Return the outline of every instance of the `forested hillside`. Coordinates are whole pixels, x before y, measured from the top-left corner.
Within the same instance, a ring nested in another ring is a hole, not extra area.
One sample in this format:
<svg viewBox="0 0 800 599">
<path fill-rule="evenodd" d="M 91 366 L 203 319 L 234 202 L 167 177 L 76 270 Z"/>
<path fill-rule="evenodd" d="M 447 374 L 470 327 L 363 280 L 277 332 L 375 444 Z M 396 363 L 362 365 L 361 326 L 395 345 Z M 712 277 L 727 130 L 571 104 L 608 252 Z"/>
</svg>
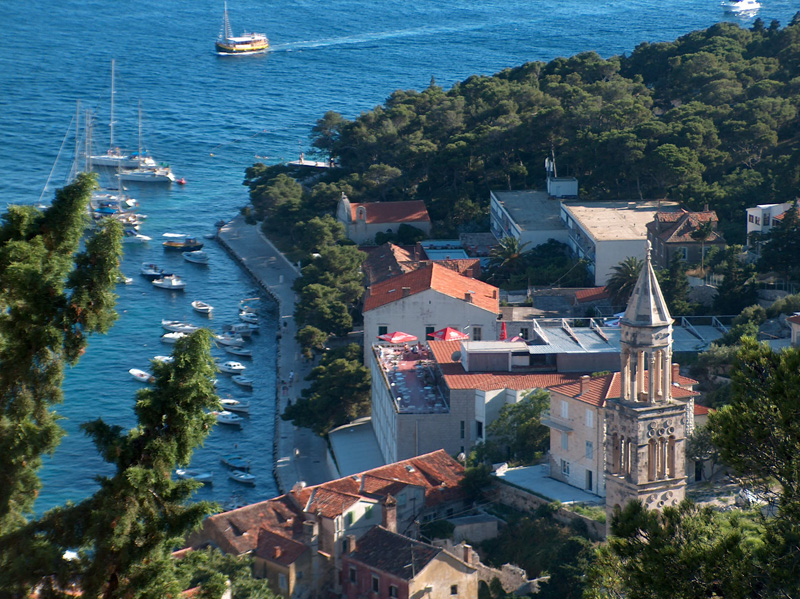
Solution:
<svg viewBox="0 0 800 599">
<path fill-rule="evenodd" d="M 433 82 L 425 91 L 395 91 L 384 104 L 349 121 L 330 111 L 313 128 L 314 146 L 338 159 L 342 166 L 313 188 L 302 207 L 317 213 L 331 209 L 341 190 L 357 201 L 424 199 L 442 234 L 485 228 L 489 190 L 535 188 L 543 186 L 544 158 L 554 151 L 560 174 L 580 177 L 581 195 L 588 199 L 629 199 L 670 197 L 698 210 L 707 202 L 720 215 L 729 242 L 744 241 L 741 222 L 744 205 L 794 199 L 800 180 L 798 105 L 800 101 L 800 13 L 784 28 L 774 21 L 768 28 L 758 19 L 750 30 L 724 22 L 669 43 L 641 44 L 629 55 L 604 59 L 592 51 L 546 63 L 533 62 L 490 76 L 472 76 L 446 92 Z M 257 165 L 246 174 L 256 206 L 266 201 L 274 212 L 282 200 L 263 197 L 278 170 Z"/>
</svg>

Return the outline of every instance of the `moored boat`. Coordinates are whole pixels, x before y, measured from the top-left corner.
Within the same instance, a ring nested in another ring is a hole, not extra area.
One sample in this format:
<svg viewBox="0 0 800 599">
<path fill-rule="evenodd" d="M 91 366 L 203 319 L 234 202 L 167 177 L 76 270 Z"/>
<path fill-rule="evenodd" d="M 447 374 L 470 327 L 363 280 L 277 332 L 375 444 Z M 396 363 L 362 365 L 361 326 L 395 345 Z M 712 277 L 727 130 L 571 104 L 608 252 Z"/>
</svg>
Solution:
<svg viewBox="0 0 800 599">
<path fill-rule="evenodd" d="M 136 243 L 145 243 L 150 241 L 153 239 L 150 237 L 139 233 L 133 229 L 124 229 L 123 242 L 127 244 Z"/>
<path fill-rule="evenodd" d="M 169 275 L 153 280 L 152 284 L 156 287 L 169 290 L 184 290 L 187 284 L 177 275 Z"/>
<path fill-rule="evenodd" d="M 244 345 L 245 341 L 241 336 L 225 333 L 215 336 L 215 339 L 219 345 L 228 346 L 238 346 L 240 347 Z"/>
<path fill-rule="evenodd" d="M 183 252 L 182 255 L 184 259 L 190 262 L 198 264 L 209 264 L 209 257 L 206 253 L 200 250 L 193 251 Z"/>
<path fill-rule="evenodd" d="M 228 353 L 241 357 L 248 358 L 253 358 L 252 350 L 248 348 L 243 348 L 236 346 L 223 346 L 223 350 Z"/>
<path fill-rule="evenodd" d="M 201 250 L 204 244 L 195 238 L 184 234 L 170 233 L 166 233 L 162 236 L 169 238 L 161 244 L 166 250 L 179 250 L 185 252 Z"/>
<path fill-rule="evenodd" d="M 239 362 L 233 361 L 227 361 L 217 366 L 221 372 L 232 374 L 239 374 L 243 373 L 247 368 Z"/>
<path fill-rule="evenodd" d="M 177 332 L 170 332 L 161 336 L 162 342 L 169 344 L 175 344 L 179 340 L 187 336 L 185 333 Z"/>
<path fill-rule="evenodd" d="M 128 371 L 134 378 L 140 382 L 150 384 L 155 382 L 155 377 L 151 374 L 147 372 L 137 368 L 132 368 Z"/>
<path fill-rule="evenodd" d="M 158 183 L 170 183 L 175 181 L 175 177 L 170 167 L 142 167 L 130 170 L 122 171 L 116 175 L 121 181 L 145 182 Z"/>
<path fill-rule="evenodd" d="M 168 364 L 173 362 L 174 360 L 175 359 L 171 356 L 160 355 L 156 355 L 153 359 L 155 361 Z"/>
<path fill-rule="evenodd" d="M 196 311 L 203 314 L 211 314 L 213 311 L 213 306 L 205 302 L 200 301 L 196 300 L 191 302 L 192 308 Z"/>
<path fill-rule="evenodd" d="M 217 423 L 222 424 L 236 426 L 241 426 L 244 421 L 243 417 L 226 410 L 218 411 L 212 412 L 216 417 Z"/>
<path fill-rule="evenodd" d="M 168 320 L 162 319 L 161 323 L 163 328 L 168 331 L 190 334 L 200 329 L 201 327 L 185 322 L 176 320 Z"/>
<path fill-rule="evenodd" d="M 254 333 L 258 333 L 260 329 L 258 325 L 256 325 L 245 323 L 240 323 L 236 324 L 223 326 L 223 331 L 235 335 L 239 335 L 244 338 L 248 338 Z"/>
<path fill-rule="evenodd" d="M 250 461 L 242 456 L 233 454 L 223 456 L 220 461 L 224 465 L 232 469 L 245 471 L 249 470 L 250 465 Z"/>
<path fill-rule="evenodd" d="M 249 414 L 250 406 L 250 402 L 245 400 L 238 400 L 231 398 L 221 398 L 220 403 L 224 410 L 244 414 Z"/>
<path fill-rule="evenodd" d="M 237 482 L 244 484 L 251 485 L 255 485 L 256 477 L 248 472 L 237 470 L 232 470 L 228 472 L 228 477 Z"/>
<path fill-rule="evenodd" d="M 219 55 L 239 55 L 256 54 L 266 52 L 269 47 L 269 42 L 267 36 L 261 33 L 249 33 L 245 32 L 240 36 L 233 36 L 228 17 L 227 9 L 227 5 L 225 2 L 223 25 L 215 45 L 216 50 Z"/>
<path fill-rule="evenodd" d="M 258 323 L 258 317 L 256 313 L 245 311 L 240 311 L 239 316 L 240 320 L 245 323 L 257 325 Z"/>
<path fill-rule="evenodd" d="M 235 375 L 231 377 L 232 381 L 241 386 L 253 389 L 252 388 L 254 383 L 253 380 L 243 375 Z"/>
<path fill-rule="evenodd" d="M 176 469 L 176 477 L 182 480 L 192 480 L 208 485 L 213 484 L 213 474 L 209 472 L 189 469 Z"/>
<path fill-rule="evenodd" d="M 146 278 L 152 280 L 173 274 L 166 272 L 153 263 L 142 263 L 140 274 Z"/>
</svg>

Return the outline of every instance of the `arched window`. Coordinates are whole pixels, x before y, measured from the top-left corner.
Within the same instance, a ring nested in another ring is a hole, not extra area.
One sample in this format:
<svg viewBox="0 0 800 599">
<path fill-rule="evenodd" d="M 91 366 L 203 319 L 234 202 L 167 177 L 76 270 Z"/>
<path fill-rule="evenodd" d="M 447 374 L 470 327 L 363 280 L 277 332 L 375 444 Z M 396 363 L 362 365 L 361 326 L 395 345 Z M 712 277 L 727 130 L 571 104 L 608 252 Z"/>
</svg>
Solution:
<svg viewBox="0 0 800 599">
<path fill-rule="evenodd" d="M 676 440 L 674 436 L 670 436 L 667 443 L 667 462 L 668 478 L 675 478 L 676 474 Z"/>
<path fill-rule="evenodd" d="M 657 452 L 656 441 L 652 438 L 648 443 L 648 481 L 652 481 L 656 480 L 656 472 Z"/>
<path fill-rule="evenodd" d="M 658 440 L 658 462 L 657 475 L 658 479 L 666 478 L 666 440 L 662 438 Z"/>
<path fill-rule="evenodd" d="M 618 433 L 613 433 L 611 437 L 611 473 L 616 474 L 620 472 L 620 439 Z"/>
</svg>

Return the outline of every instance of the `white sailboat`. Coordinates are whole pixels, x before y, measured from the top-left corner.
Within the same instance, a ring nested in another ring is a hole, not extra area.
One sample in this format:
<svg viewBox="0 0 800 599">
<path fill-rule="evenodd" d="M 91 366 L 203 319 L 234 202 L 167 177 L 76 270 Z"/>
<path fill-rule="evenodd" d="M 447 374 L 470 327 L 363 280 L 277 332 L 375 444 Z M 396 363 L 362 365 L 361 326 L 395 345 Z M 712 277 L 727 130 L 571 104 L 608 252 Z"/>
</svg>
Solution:
<svg viewBox="0 0 800 599">
<path fill-rule="evenodd" d="M 141 120 L 141 100 L 139 103 L 138 133 L 139 141 L 137 157 L 137 167 L 131 170 L 125 170 L 118 173 L 117 177 L 123 181 L 162 183 L 170 183 L 175 181 L 174 175 L 169 167 L 156 166 L 149 166 L 144 163 L 142 155 L 141 142 L 141 133 L 142 129 Z"/>
<path fill-rule="evenodd" d="M 149 167 L 157 167 L 156 163 L 150 156 L 141 156 L 141 148 L 138 154 L 127 154 L 114 145 L 114 101 L 115 89 L 114 85 L 115 81 L 115 60 L 112 58 L 111 67 L 111 91 L 110 114 L 110 137 L 109 148 L 105 154 L 95 155 L 90 155 L 89 160 L 90 166 L 98 166 L 116 168 L 136 168 L 142 165 Z"/>
</svg>

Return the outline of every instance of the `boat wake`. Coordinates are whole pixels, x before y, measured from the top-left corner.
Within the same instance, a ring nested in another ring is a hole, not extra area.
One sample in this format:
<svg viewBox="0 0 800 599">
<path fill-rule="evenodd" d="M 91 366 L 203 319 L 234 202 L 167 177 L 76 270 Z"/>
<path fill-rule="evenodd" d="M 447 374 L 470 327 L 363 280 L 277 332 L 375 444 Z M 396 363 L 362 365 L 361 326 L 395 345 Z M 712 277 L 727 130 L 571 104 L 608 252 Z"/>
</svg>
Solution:
<svg viewBox="0 0 800 599">
<path fill-rule="evenodd" d="M 414 37 L 427 37 L 445 34 L 484 29 L 504 24 L 497 22 L 485 22 L 483 23 L 472 23 L 459 26 L 437 27 L 430 26 L 407 29 L 393 30 L 389 31 L 365 33 L 357 35 L 323 39 L 298 41 L 271 45 L 269 53 L 298 51 L 336 46 L 367 44 L 376 41 Z"/>
</svg>

